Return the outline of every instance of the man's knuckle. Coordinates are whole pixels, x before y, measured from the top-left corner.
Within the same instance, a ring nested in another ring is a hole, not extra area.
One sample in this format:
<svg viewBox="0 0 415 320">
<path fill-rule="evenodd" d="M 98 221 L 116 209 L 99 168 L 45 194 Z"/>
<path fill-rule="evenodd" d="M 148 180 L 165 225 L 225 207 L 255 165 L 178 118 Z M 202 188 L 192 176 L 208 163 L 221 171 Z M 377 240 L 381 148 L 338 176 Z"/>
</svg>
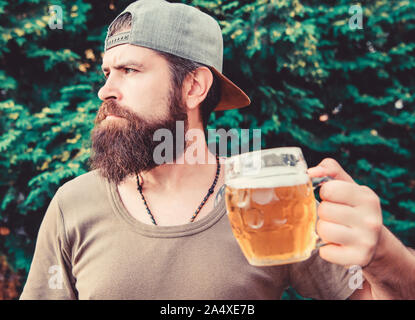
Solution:
<svg viewBox="0 0 415 320">
<path fill-rule="evenodd" d="M 369 216 L 364 219 L 365 225 L 368 230 L 376 233 L 380 230 L 382 226 L 382 222 L 377 217 Z"/>
<path fill-rule="evenodd" d="M 366 257 L 366 255 L 370 255 L 373 251 L 376 245 L 376 242 L 374 237 L 368 237 L 361 241 L 362 254 L 363 253 Z"/>
<path fill-rule="evenodd" d="M 371 224 L 371 229 L 374 234 L 378 234 L 380 233 L 383 226 L 382 221 L 377 220 Z"/>
<path fill-rule="evenodd" d="M 361 185 L 360 187 L 360 191 L 365 194 L 371 194 L 373 192 L 372 189 L 365 185 Z"/>
<path fill-rule="evenodd" d="M 354 255 L 356 258 L 356 264 L 362 266 L 362 265 L 366 265 L 368 260 L 369 260 L 373 251 L 370 247 L 365 245 L 361 243 L 359 247 L 356 247 L 354 251 Z"/>
<path fill-rule="evenodd" d="M 381 206 L 379 197 L 375 196 L 374 197 L 373 195 L 368 198 L 368 203 L 370 203 L 372 207 L 377 208 L 375 209 L 379 209 Z"/>
<path fill-rule="evenodd" d="M 361 191 L 365 196 L 367 202 L 372 205 L 376 206 L 380 206 L 380 199 L 377 195 L 372 189 L 367 186 L 361 186 Z"/>
<path fill-rule="evenodd" d="M 323 159 L 320 165 L 324 167 L 328 167 L 339 166 L 338 162 L 335 159 L 331 158 L 326 158 L 324 159 Z"/>
<path fill-rule="evenodd" d="M 357 265 L 361 266 L 365 266 L 369 263 L 370 259 L 370 256 L 368 255 L 362 255 L 358 261 Z"/>
</svg>

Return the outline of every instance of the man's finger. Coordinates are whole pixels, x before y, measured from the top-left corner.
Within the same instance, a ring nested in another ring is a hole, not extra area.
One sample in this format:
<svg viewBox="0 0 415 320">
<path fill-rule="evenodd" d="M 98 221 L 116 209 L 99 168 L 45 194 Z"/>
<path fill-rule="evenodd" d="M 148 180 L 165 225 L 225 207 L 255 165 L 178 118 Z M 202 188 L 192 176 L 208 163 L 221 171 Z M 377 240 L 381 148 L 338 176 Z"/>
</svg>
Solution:
<svg viewBox="0 0 415 320">
<path fill-rule="evenodd" d="M 328 243 L 340 245 L 350 245 L 353 241 L 354 237 L 353 236 L 353 230 L 346 226 L 335 223 L 330 222 L 323 220 L 318 220 L 316 227 L 317 233 L 324 243 Z"/>
<path fill-rule="evenodd" d="M 343 225 L 350 228 L 354 226 L 359 224 L 361 218 L 357 212 L 355 212 L 354 208 L 350 208 L 350 206 L 342 204 L 326 201 L 322 201 L 319 205 L 317 211 L 319 219 L 330 222 Z"/>
<path fill-rule="evenodd" d="M 333 180 L 327 182 L 322 185 L 319 192 L 320 198 L 324 201 L 328 201 L 334 203 L 346 205 L 352 207 L 360 206 L 365 202 L 367 197 L 365 192 L 363 192 L 362 187 L 354 183 L 337 180 Z"/>
<path fill-rule="evenodd" d="M 336 180 L 339 180 L 356 183 L 349 174 L 347 174 L 337 161 L 331 158 L 327 158 L 322 161 L 315 167 L 309 168 L 307 172 L 312 177 L 318 177 L 329 176 Z"/>
<path fill-rule="evenodd" d="M 357 265 L 363 267 L 367 265 L 370 261 L 370 255 L 367 254 L 366 250 L 361 250 L 360 248 L 333 244 L 329 244 L 320 248 L 319 251 L 320 257 L 325 260 L 332 263 L 345 266 Z"/>
<path fill-rule="evenodd" d="M 343 246 L 334 244 L 330 244 L 320 248 L 319 251 L 320 257 L 325 260 L 332 263 L 341 265 L 345 266 L 350 265 L 354 265 L 356 260 L 353 256 L 353 250 L 348 246 Z"/>
</svg>

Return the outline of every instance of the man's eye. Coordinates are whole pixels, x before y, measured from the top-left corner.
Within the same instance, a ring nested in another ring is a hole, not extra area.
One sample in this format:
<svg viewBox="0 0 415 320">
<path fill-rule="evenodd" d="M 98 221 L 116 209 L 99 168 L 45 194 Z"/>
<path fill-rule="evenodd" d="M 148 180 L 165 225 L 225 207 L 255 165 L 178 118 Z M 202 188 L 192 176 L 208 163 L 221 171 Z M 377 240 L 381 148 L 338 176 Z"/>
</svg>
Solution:
<svg viewBox="0 0 415 320">
<path fill-rule="evenodd" d="M 130 68 L 124 68 L 124 71 L 127 73 L 133 73 L 137 71 L 137 70 Z"/>
</svg>

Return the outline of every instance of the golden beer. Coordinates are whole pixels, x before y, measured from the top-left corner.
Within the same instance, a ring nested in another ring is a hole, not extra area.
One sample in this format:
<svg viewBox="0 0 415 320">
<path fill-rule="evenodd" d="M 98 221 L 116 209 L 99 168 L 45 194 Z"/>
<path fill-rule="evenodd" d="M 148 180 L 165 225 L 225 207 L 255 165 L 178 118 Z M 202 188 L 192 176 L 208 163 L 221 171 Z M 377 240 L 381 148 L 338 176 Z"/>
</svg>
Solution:
<svg viewBox="0 0 415 320">
<path fill-rule="evenodd" d="M 233 233 L 247 259 L 251 265 L 261 266 L 285 264 L 302 261 L 310 257 L 312 251 L 316 246 L 317 236 L 315 231 L 316 217 L 316 204 L 312 184 L 308 175 L 304 172 L 269 175 L 262 177 L 239 177 L 226 182 L 226 206 Z"/>
</svg>

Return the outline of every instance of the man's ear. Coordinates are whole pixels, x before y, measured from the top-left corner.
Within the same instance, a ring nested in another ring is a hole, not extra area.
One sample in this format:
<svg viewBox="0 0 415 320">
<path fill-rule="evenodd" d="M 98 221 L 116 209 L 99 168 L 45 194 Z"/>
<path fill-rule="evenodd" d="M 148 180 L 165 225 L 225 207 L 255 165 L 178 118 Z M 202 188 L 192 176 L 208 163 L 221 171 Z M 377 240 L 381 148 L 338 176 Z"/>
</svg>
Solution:
<svg viewBox="0 0 415 320">
<path fill-rule="evenodd" d="M 187 75 L 183 87 L 183 100 L 187 108 L 192 110 L 199 106 L 206 97 L 213 82 L 213 75 L 209 68 L 205 67 L 199 67 Z"/>
</svg>

